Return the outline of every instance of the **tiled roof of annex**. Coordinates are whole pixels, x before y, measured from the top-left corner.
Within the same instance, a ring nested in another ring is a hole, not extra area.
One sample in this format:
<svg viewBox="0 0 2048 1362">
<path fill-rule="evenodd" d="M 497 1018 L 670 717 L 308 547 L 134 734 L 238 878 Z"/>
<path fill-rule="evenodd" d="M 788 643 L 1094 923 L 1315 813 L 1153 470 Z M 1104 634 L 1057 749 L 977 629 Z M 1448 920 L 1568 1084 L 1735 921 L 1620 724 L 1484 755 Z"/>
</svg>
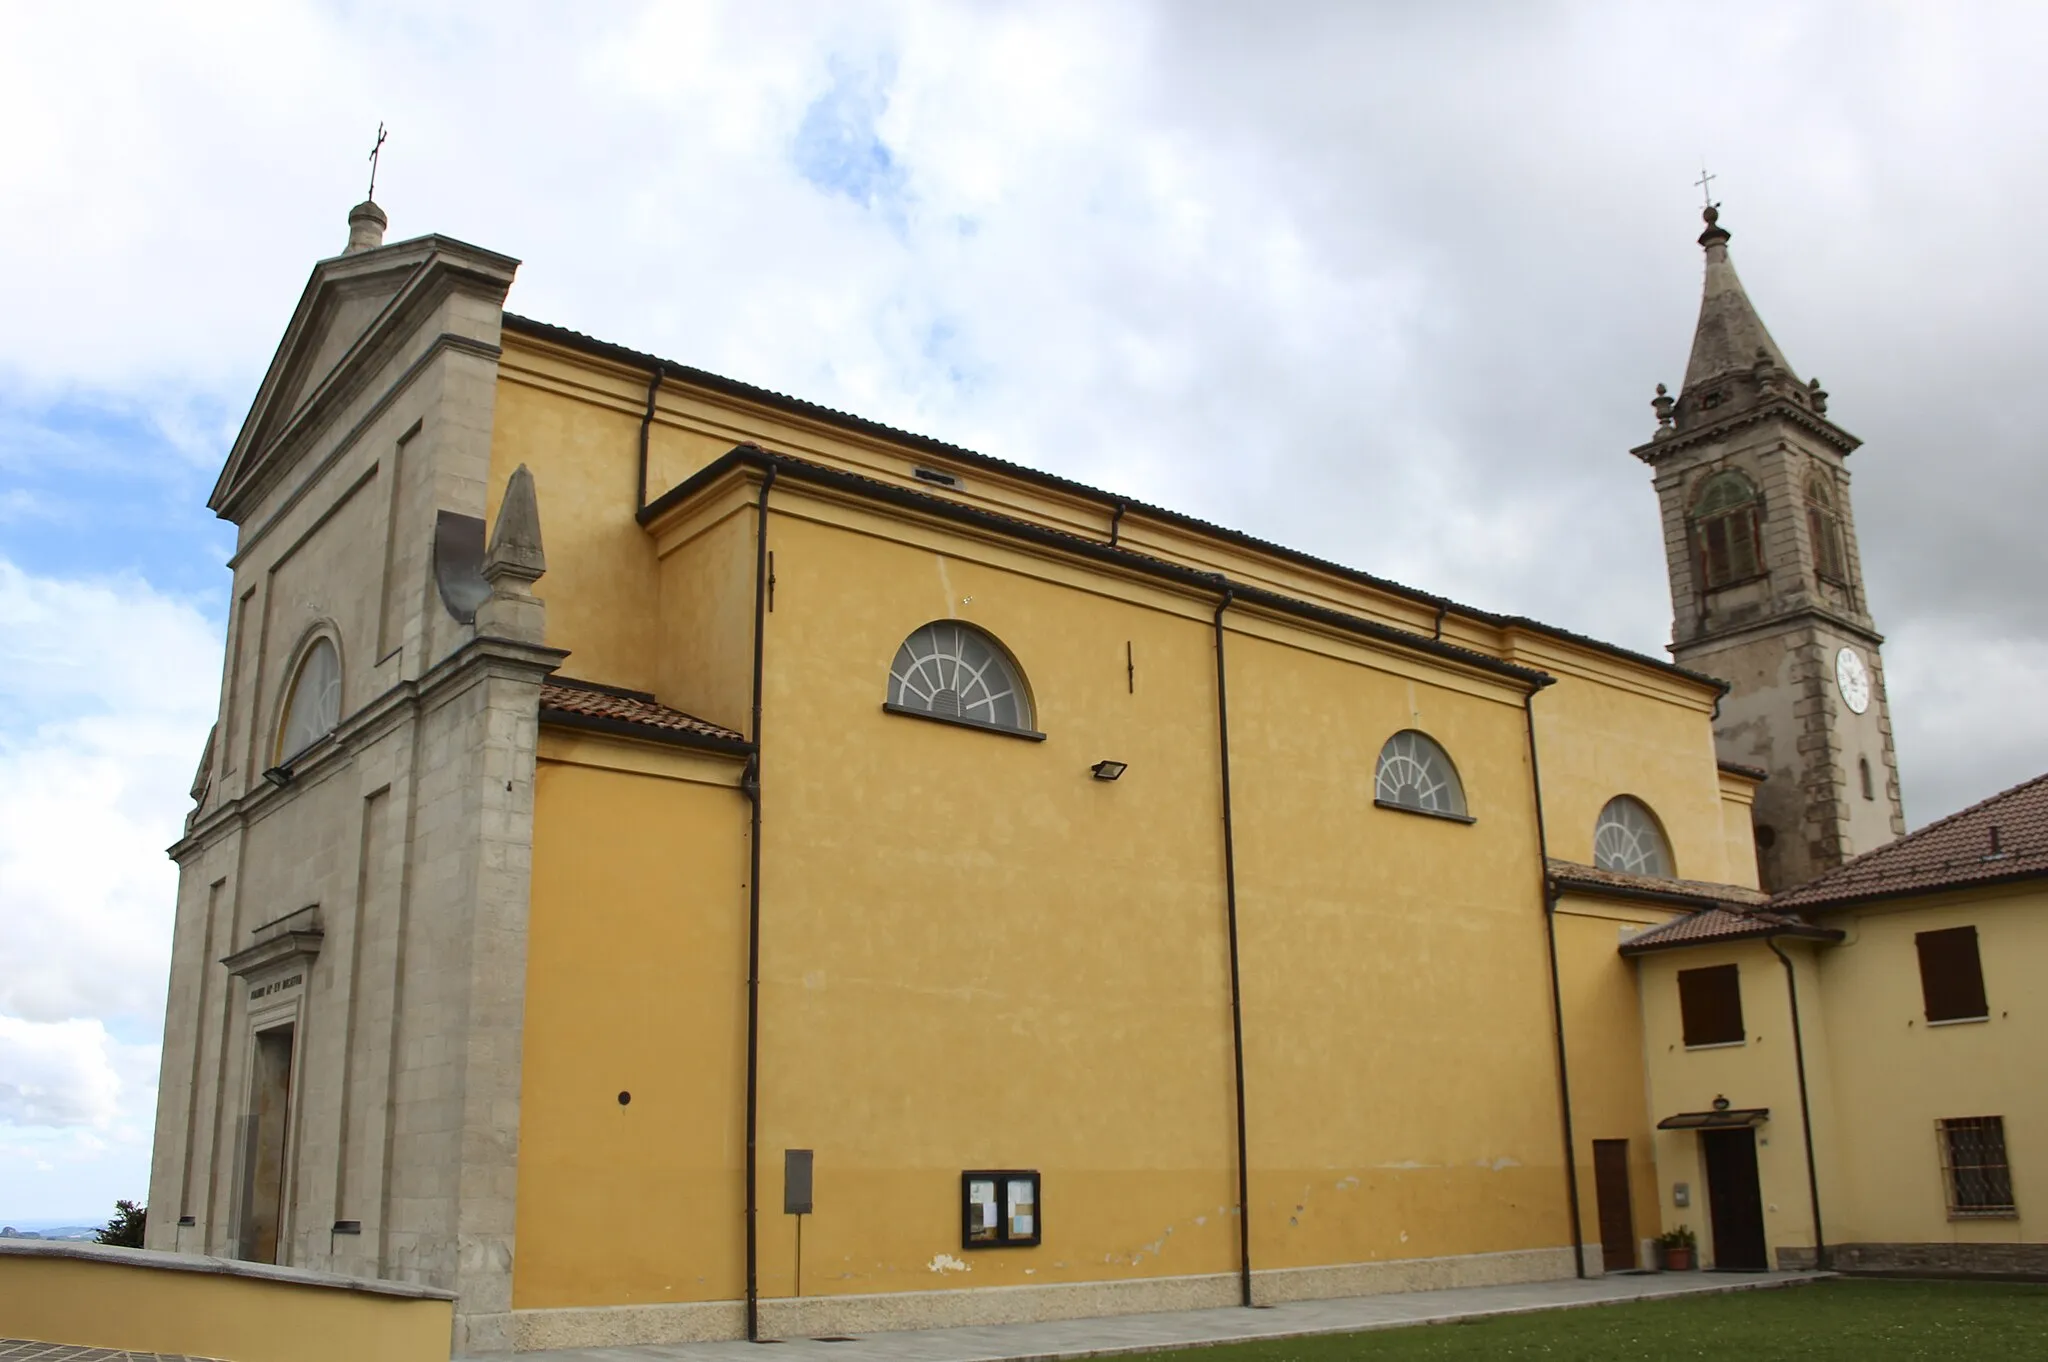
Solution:
<svg viewBox="0 0 2048 1362">
<path fill-rule="evenodd" d="M 1772 908 L 1810 912 L 1871 900 L 2000 881 L 2048 875 L 2048 773 L 2022 783 L 1854 859 L 1835 870 L 1773 897 Z"/>
<path fill-rule="evenodd" d="M 1768 896 L 1759 891 L 1732 884 L 1636 874 L 1553 858 L 1545 862 L 1550 879 L 1559 887 L 1617 896 L 1638 896 L 1660 901 L 1683 901 L 1704 906 L 1761 907 L 1768 902 Z"/>
<path fill-rule="evenodd" d="M 1834 941 L 1844 938 L 1840 931 L 1815 926 L 1795 916 L 1758 908 L 1714 908 L 1701 910 L 1647 930 L 1629 939 L 1620 948 L 1621 954 L 1630 955 L 1662 949 L 1760 937 L 1791 936 Z"/>
<path fill-rule="evenodd" d="M 743 734 L 657 702 L 651 694 L 558 676 L 542 683 L 540 700 L 541 722 L 552 723 L 732 751 L 751 749 Z"/>
</svg>

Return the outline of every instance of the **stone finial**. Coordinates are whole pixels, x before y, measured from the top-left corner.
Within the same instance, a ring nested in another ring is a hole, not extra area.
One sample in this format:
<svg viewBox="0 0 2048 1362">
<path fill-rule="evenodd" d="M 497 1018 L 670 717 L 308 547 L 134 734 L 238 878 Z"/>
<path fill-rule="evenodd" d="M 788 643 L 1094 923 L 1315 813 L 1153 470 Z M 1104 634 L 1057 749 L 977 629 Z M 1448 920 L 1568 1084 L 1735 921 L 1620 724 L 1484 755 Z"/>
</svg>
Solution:
<svg viewBox="0 0 2048 1362">
<path fill-rule="evenodd" d="M 505 491 L 480 572 L 490 587 L 490 596 L 478 607 L 475 621 L 478 634 L 535 643 L 544 641 L 544 605 L 527 589 L 546 572 L 534 479 L 523 463 L 512 474 Z"/>
<path fill-rule="evenodd" d="M 1826 415 L 1829 395 L 1816 376 L 1808 382 L 1808 401 L 1816 415 Z"/>
<path fill-rule="evenodd" d="M 366 200 L 352 208 L 348 215 L 349 235 L 345 253 L 354 253 L 379 248 L 382 244 L 385 230 L 388 225 L 388 216 L 374 202 Z"/>
<path fill-rule="evenodd" d="M 1714 245 L 1723 245 L 1730 240 L 1732 234 L 1718 224 L 1718 205 L 1708 204 L 1703 211 L 1703 219 L 1706 224 L 1706 228 L 1698 239 L 1701 246 L 1711 249 Z"/>
<path fill-rule="evenodd" d="M 1659 382 L 1656 386 L 1656 394 L 1651 403 L 1658 419 L 1658 427 L 1653 438 L 1661 439 L 1666 438 L 1675 433 L 1673 409 L 1675 405 L 1675 399 L 1670 396 L 1665 384 Z"/>
</svg>

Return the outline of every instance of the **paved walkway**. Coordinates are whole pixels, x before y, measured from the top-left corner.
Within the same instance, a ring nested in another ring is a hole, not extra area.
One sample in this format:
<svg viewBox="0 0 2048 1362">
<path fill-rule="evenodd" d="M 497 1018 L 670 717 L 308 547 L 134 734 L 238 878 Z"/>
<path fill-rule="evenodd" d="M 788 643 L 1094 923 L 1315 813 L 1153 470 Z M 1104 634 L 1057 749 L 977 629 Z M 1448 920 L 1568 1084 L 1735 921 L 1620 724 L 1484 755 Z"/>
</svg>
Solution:
<svg viewBox="0 0 2048 1362">
<path fill-rule="evenodd" d="M 1671 1274 L 1627 1274 L 1524 1285 L 1450 1289 L 1282 1304 L 1253 1310 L 1236 1308 L 864 1335 L 839 1343 L 790 1338 L 766 1354 L 741 1341 L 564 1350 L 518 1354 L 520 1362 L 849 1362 L 1052 1362 L 1248 1340 L 1360 1331 L 1638 1300 L 1787 1286 L 1817 1280 L 1828 1274 L 1779 1272 L 1750 1274 L 1688 1272 Z"/>
</svg>

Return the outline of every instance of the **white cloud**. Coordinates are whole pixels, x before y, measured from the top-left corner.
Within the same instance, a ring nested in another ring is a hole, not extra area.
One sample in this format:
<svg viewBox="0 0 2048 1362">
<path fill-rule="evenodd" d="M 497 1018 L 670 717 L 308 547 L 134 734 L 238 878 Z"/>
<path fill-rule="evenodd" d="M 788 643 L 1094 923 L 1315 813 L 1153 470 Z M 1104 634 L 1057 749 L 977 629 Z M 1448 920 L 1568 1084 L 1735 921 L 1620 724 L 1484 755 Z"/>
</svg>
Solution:
<svg viewBox="0 0 2048 1362">
<path fill-rule="evenodd" d="M 143 1194 L 159 1047 L 121 1038 L 156 1035 L 161 1022 L 177 876 L 163 849 L 181 832 L 188 787 L 214 707 L 220 636 L 191 604 L 164 596 L 138 580 L 72 581 L 38 577 L 0 559 L 0 899 L 7 927 L 0 935 L 0 1197 L 10 1215 L 78 1213 L 117 1195 Z M 38 1199 L 56 1192 L 23 1174 L 30 1165 L 50 1165 L 70 1202 Z"/>
</svg>

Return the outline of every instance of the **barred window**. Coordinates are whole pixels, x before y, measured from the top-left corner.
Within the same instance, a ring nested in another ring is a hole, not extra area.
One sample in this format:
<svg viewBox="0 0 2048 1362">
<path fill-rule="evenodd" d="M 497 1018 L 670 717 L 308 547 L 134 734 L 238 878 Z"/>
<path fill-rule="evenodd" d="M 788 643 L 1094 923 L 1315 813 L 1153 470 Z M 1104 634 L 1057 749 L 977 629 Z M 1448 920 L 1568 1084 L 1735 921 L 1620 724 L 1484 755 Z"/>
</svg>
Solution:
<svg viewBox="0 0 2048 1362">
<path fill-rule="evenodd" d="M 975 629 L 950 621 L 937 621 L 917 629 L 901 645 L 892 663 L 886 701 L 890 709 L 1028 734 L 1032 728 L 1032 712 L 1019 670 L 995 640 Z"/>
<path fill-rule="evenodd" d="M 1375 800 L 1378 804 L 1462 818 L 1468 813 L 1461 783 L 1449 756 L 1435 741 L 1416 730 L 1405 730 L 1390 736 L 1379 755 L 1376 773 Z"/>
<path fill-rule="evenodd" d="M 1942 1159 L 1950 1218 L 2011 1218 L 2017 1216 L 2006 1152 L 2002 1116 L 1947 1118 L 1936 1123 Z"/>
<path fill-rule="evenodd" d="M 1602 810 L 1596 823 L 1594 839 L 1594 863 L 1599 868 L 1652 876 L 1669 877 L 1675 873 L 1669 847 L 1658 820 L 1646 805 L 1629 795 L 1612 798 Z"/>
<path fill-rule="evenodd" d="M 1760 575 L 1762 570 L 1760 525 L 1761 501 L 1755 486 L 1739 471 L 1727 470 L 1707 478 L 1696 499 L 1692 518 L 1696 552 L 1699 560 L 1702 588 L 1709 590 Z"/>
</svg>

